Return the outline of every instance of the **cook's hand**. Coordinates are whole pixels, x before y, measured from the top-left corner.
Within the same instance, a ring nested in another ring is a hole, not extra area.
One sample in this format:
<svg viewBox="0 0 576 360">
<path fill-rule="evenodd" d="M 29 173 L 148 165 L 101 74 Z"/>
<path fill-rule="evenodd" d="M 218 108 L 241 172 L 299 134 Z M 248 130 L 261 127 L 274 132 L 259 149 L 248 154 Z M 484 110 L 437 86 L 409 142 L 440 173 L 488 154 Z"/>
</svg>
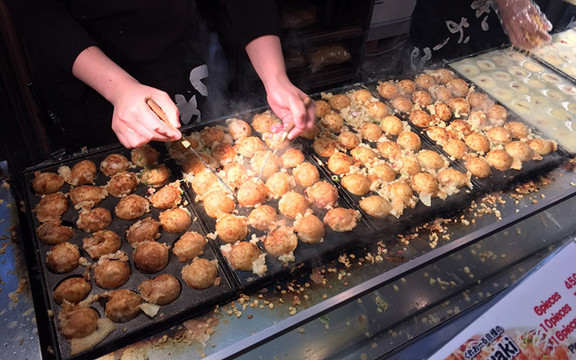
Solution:
<svg viewBox="0 0 576 360">
<path fill-rule="evenodd" d="M 552 25 L 536 4 L 531 0 L 497 0 L 498 8 L 498 13 L 502 24 L 512 44 L 517 47 L 522 49 L 529 50 L 551 41 L 551 37 L 548 32 L 552 29 Z"/>
<path fill-rule="evenodd" d="M 177 107 L 166 93 L 162 91 L 139 83 L 135 81 L 125 86 L 118 97 L 112 100 L 114 107 L 112 122 L 112 128 L 123 145 L 129 148 L 134 148 L 147 143 L 152 140 L 161 141 L 171 141 L 178 140 L 181 136 L 180 131 L 176 130 L 180 125 L 178 111 Z M 171 124 L 175 129 L 164 123 L 152 110 L 145 101 L 152 99 L 162 108 Z"/>
<path fill-rule="evenodd" d="M 277 116 L 283 120 L 283 129 L 273 129 L 276 131 L 288 131 L 288 138 L 292 139 L 300 135 L 303 131 L 313 129 L 315 118 L 315 109 L 314 102 L 303 92 L 291 83 L 287 80 L 274 86 L 267 87 L 267 99 L 270 107 Z"/>
</svg>

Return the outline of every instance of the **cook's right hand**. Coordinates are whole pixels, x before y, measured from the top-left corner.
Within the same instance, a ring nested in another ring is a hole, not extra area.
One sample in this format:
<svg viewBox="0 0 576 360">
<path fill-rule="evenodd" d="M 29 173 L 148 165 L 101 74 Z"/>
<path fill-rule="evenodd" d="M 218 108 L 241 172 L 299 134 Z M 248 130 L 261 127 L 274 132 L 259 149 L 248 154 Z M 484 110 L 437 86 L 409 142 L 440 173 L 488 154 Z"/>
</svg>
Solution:
<svg viewBox="0 0 576 360">
<path fill-rule="evenodd" d="M 111 101 L 114 106 L 112 122 L 112 129 L 115 133 L 122 144 L 128 148 L 134 148 L 145 144 L 152 140 L 161 141 L 171 141 L 178 140 L 182 136 L 181 132 L 177 130 L 180 126 L 178 109 L 167 93 L 158 89 L 141 84 L 134 80 L 133 82 L 126 84 L 122 87 L 122 91 L 117 92 L 118 96 Z M 164 123 L 152 110 L 147 103 L 148 98 L 154 100 L 162 109 L 165 113 L 173 128 Z"/>
<path fill-rule="evenodd" d="M 536 4 L 531 0 L 497 0 L 498 8 L 498 12 L 502 25 L 506 32 L 512 44 L 520 49 L 529 50 L 541 45 L 551 42 L 551 37 L 548 32 L 552 29 L 552 25 Z"/>
</svg>

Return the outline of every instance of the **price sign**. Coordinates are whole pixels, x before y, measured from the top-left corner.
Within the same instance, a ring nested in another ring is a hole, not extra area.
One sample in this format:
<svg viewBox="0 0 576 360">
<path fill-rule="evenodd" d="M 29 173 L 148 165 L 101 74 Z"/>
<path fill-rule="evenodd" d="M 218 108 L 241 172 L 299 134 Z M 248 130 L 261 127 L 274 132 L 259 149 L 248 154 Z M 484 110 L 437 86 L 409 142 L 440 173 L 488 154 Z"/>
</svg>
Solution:
<svg viewBox="0 0 576 360">
<path fill-rule="evenodd" d="M 576 360 L 576 242 L 570 242 L 540 265 L 518 284 L 507 292 L 500 300 L 428 359 L 448 359 L 452 360 L 467 359 L 474 360 L 543 359 Z"/>
</svg>

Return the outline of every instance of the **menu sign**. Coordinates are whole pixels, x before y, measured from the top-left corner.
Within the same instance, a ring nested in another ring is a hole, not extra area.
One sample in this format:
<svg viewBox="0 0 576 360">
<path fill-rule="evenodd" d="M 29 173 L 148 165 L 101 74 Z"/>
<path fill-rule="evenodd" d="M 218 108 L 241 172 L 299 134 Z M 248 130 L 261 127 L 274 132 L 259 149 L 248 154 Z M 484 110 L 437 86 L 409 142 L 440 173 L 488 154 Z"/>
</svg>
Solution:
<svg viewBox="0 0 576 360">
<path fill-rule="evenodd" d="M 557 359 L 561 360 L 576 359 L 576 242 L 570 242 L 551 257 L 516 286 L 509 291 L 493 306 L 428 359 L 472 360 Z"/>
</svg>

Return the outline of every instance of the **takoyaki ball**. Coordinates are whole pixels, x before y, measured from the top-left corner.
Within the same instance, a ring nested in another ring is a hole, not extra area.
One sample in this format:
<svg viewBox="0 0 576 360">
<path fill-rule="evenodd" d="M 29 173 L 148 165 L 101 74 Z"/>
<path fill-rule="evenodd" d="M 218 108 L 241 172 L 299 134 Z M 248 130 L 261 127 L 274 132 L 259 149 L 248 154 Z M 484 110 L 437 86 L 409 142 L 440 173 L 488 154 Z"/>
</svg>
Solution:
<svg viewBox="0 0 576 360">
<path fill-rule="evenodd" d="M 437 152 L 430 150 L 422 150 L 417 154 L 417 158 L 420 163 L 424 168 L 433 169 L 440 169 L 447 165 L 444 159 Z"/>
<path fill-rule="evenodd" d="M 355 90 L 352 94 L 353 100 L 360 104 L 363 104 L 369 101 L 373 98 L 372 94 L 369 90 L 365 89 L 357 89 L 359 90 Z"/>
<path fill-rule="evenodd" d="M 185 266 L 181 269 L 182 278 L 188 287 L 199 290 L 208 288 L 214 285 L 218 276 L 218 270 L 216 264 L 206 259 L 198 258 L 191 263 Z"/>
<path fill-rule="evenodd" d="M 343 187 L 353 194 L 361 196 L 367 194 L 370 190 L 370 182 L 366 176 L 362 174 L 358 173 L 353 173 L 345 176 L 341 179 L 341 183 Z"/>
<path fill-rule="evenodd" d="M 105 229 L 111 224 L 112 220 L 112 215 L 110 211 L 104 208 L 95 208 L 91 210 L 84 210 L 80 212 L 79 217 L 76 223 L 78 228 L 86 232 L 93 232 Z"/>
<path fill-rule="evenodd" d="M 327 163 L 329 170 L 338 175 L 345 174 L 350 171 L 350 167 L 354 165 L 354 159 L 350 156 L 344 153 L 336 151 L 329 158 Z"/>
<path fill-rule="evenodd" d="M 492 101 L 489 99 L 487 95 L 482 93 L 476 92 L 471 92 L 468 96 L 467 98 L 470 105 L 473 110 L 482 110 L 482 111 L 489 108 L 489 107 L 493 105 Z"/>
<path fill-rule="evenodd" d="M 535 159 L 535 157 L 539 158 L 532 148 L 525 142 L 521 141 L 512 141 L 505 145 L 505 149 L 508 154 L 522 162 L 526 162 Z"/>
<path fill-rule="evenodd" d="M 413 190 L 420 194 L 429 194 L 436 195 L 438 191 L 439 187 L 437 179 L 432 174 L 428 173 L 421 172 L 412 176 L 411 181 L 411 186 Z"/>
<path fill-rule="evenodd" d="M 94 271 L 94 282 L 100 287 L 104 289 L 115 289 L 126 283 L 130 277 L 131 271 L 128 262 L 128 258 L 126 254 L 123 253 L 119 256 L 104 256 L 99 259 Z"/>
<path fill-rule="evenodd" d="M 363 138 L 368 141 L 372 142 L 376 142 L 381 137 L 383 132 L 380 126 L 374 123 L 370 122 L 366 122 L 361 126 L 360 130 L 362 138 Z"/>
<path fill-rule="evenodd" d="M 311 203 L 317 208 L 326 209 L 330 207 L 336 206 L 338 201 L 338 191 L 335 186 L 331 184 L 326 181 L 319 181 L 312 186 L 306 189 L 306 193 Z"/>
<path fill-rule="evenodd" d="M 33 173 L 35 176 L 32 181 L 32 185 L 35 192 L 40 195 L 54 193 L 58 191 L 63 185 L 65 181 L 61 176 L 55 173 L 51 172 L 44 172 L 37 171 Z"/>
<path fill-rule="evenodd" d="M 429 73 L 436 81 L 437 83 L 442 84 L 446 84 L 455 77 L 455 75 L 453 71 L 444 68 L 441 68 L 430 71 Z"/>
<path fill-rule="evenodd" d="M 352 231 L 356 227 L 357 223 L 357 213 L 352 209 L 348 209 L 339 207 L 329 210 L 325 215 L 323 221 L 326 225 L 330 227 L 333 231 L 338 232 L 343 232 Z"/>
<path fill-rule="evenodd" d="M 159 152 L 151 146 L 146 144 L 131 150 L 131 160 L 134 165 L 141 167 L 145 167 L 157 164 L 159 157 Z"/>
<path fill-rule="evenodd" d="M 398 159 L 396 165 L 400 169 L 398 170 L 400 174 L 407 175 L 411 176 L 421 172 L 421 168 L 420 164 L 418 160 L 415 156 L 411 155 L 412 156 L 403 156 Z"/>
<path fill-rule="evenodd" d="M 170 178 L 171 174 L 170 170 L 163 163 L 158 165 L 151 166 L 142 170 L 140 181 L 145 185 L 155 187 L 160 187 L 166 184 Z"/>
<path fill-rule="evenodd" d="M 294 221 L 294 230 L 299 240 L 305 243 L 311 244 L 315 244 L 320 242 L 324 238 L 325 234 L 325 228 L 323 222 L 316 216 L 312 214 L 308 214 Z"/>
<path fill-rule="evenodd" d="M 316 124 L 310 129 L 306 129 L 299 135 L 303 138 L 308 140 L 312 140 L 314 139 L 319 135 L 321 131 L 320 127 Z"/>
<path fill-rule="evenodd" d="M 123 171 L 125 172 L 120 172 L 112 176 L 108 182 L 106 187 L 108 191 L 108 193 L 116 197 L 120 197 L 125 196 L 132 193 L 137 189 L 139 182 L 138 176 L 132 172 Z M 144 170 L 142 174 L 144 177 Z"/>
<path fill-rule="evenodd" d="M 315 114 L 316 118 L 321 118 L 331 112 L 331 108 L 327 101 L 323 100 L 316 100 L 315 103 Z"/>
<path fill-rule="evenodd" d="M 167 209 L 177 207 L 181 203 L 182 199 L 182 190 L 180 185 L 180 181 L 176 181 L 166 185 L 151 195 L 150 194 L 149 200 L 153 207 L 160 209 Z"/>
<path fill-rule="evenodd" d="M 85 208 L 89 208 L 93 207 L 97 205 L 108 196 L 108 192 L 105 187 L 90 185 L 83 185 L 79 186 L 70 188 L 69 196 L 72 203 L 78 207 Z"/>
<path fill-rule="evenodd" d="M 197 174 L 207 168 L 206 163 L 211 169 L 216 169 L 219 165 L 218 161 L 214 157 L 200 152 L 199 156 L 193 154 L 189 154 L 183 159 L 181 163 L 181 167 L 184 173 L 191 174 Z"/>
<path fill-rule="evenodd" d="M 297 166 L 293 171 L 293 176 L 296 183 L 305 188 L 311 186 L 319 180 L 319 173 L 316 167 L 312 164 L 308 162 L 304 162 Z"/>
<path fill-rule="evenodd" d="M 467 121 L 456 119 L 458 120 L 454 120 L 445 128 L 451 138 L 459 138 L 464 137 L 471 134 L 472 132 L 471 126 Z"/>
<path fill-rule="evenodd" d="M 237 193 L 238 204 L 245 207 L 251 207 L 265 202 L 268 194 L 268 190 L 264 183 L 260 181 L 249 180 L 240 187 Z"/>
<path fill-rule="evenodd" d="M 436 100 L 441 102 L 445 102 L 449 100 L 452 96 L 452 92 L 447 88 L 445 86 L 437 85 L 429 88 L 428 90 L 432 97 Z"/>
<path fill-rule="evenodd" d="M 452 118 L 453 114 L 452 108 L 445 103 L 443 102 L 439 102 L 434 105 L 434 117 L 439 120 L 445 122 L 447 122 Z"/>
<path fill-rule="evenodd" d="M 483 158 L 479 157 L 472 157 L 467 160 L 465 165 L 467 170 L 474 176 L 480 178 L 486 178 L 491 175 L 491 170 L 490 166 L 487 161 Z"/>
<path fill-rule="evenodd" d="M 328 102 L 332 108 L 333 109 L 338 111 L 350 106 L 351 100 L 346 95 L 342 94 L 336 94 L 331 97 Z"/>
<path fill-rule="evenodd" d="M 246 121 L 239 119 L 235 118 L 231 118 L 226 121 L 229 134 L 231 135 L 234 140 L 238 140 L 242 138 L 251 136 L 252 130 L 250 126 Z"/>
<path fill-rule="evenodd" d="M 45 195 L 41 198 L 39 202 L 36 206 L 34 210 L 36 214 L 38 221 L 42 222 L 55 221 L 59 221 L 61 216 L 67 211 L 68 207 L 68 201 L 65 195 L 60 192 L 56 192 Z"/>
<path fill-rule="evenodd" d="M 433 101 L 432 97 L 428 91 L 422 90 L 417 90 L 412 94 L 412 98 L 413 102 L 423 108 L 428 106 L 432 104 L 434 102 Z"/>
<path fill-rule="evenodd" d="M 68 179 L 65 176 L 65 181 L 74 186 L 90 184 L 94 184 L 94 181 L 97 175 L 97 168 L 94 162 L 90 160 L 82 160 L 75 164 L 70 171 Z"/>
<path fill-rule="evenodd" d="M 393 181 L 396 177 L 396 173 L 392 167 L 386 164 L 378 164 L 370 169 L 370 175 L 373 175 L 378 179 L 385 182 Z M 372 178 L 372 176 L 369 177 Z"/>
<path fill-rule="evenodd" d="M 252 227 L 258 230 L 263 231 L 268 230 L 276 221 L 278 216 L 276 210 L 272 206 L 268 205 L 260 205 L 251 211 L 248 217 L 248 224 Z"/>
<path fill-rule="evenodd" d="M 36 229 L 36 233 L 39 239 L 44 243 L 50 245 L 54 245 L 60 243 L 65 242 L 69 240 L 74 236 L 75 232 L 74 228 L 64 225 L 59 221 L 52 221 L 48 222 L 44 222 Z"/>
<path fill-rule="evenodd" d="M 353 159 L 359 163 L 365 165 L 369 164 L 376 160 L 377 160 L 378 156 L 372 149 L 364 146 L 358 146 L 350 151 L 351 154 Z"/>
<path fill-rule="evenodd" d="M 439 184 L 445 187 L 450 187 L 459 188 L 463 187 L 467 185 L 469 181 L 468 177 L 463 173 L 455 169 L 451 168 L 446 168 L 448 169 L 443 169 L 439 171 L 437 175 L 437 179 Z"/>
<path fill-rule="evenodd" d="M 397 143 L 393 141 L 379 141 L 377 145 L 377 147 L 381 155 L 382 156 L 387 159 L 392 160 L 397 158 L 401 155 L 402 151 L 402 147 Z"/>
<path fill-rule="evenodd" d="M 481 129 L 485 128 L 488 123 L 487 117 L 485 113 L 481 111 L 474 111 L 472 112 L 471 112 L 467 120 L 468 122 L 472 127 L 473 128 L 477 129 Z"/>
<path fill-rule="evenodd" d="M 234 243 L 245 239 L 249 232 L 247 221 L 247 218 L 242 216 L 237 216 L 230 214 L 225 214 L 217 220 L 215 227 L 219 237 L 223 242 L 228 243 Z"/>
<path fill-rule="evenodd" d="M 446 87 L 452 92 L 454 96 L 460 97 L 464 97 L 468 94 L 469 88 L 468 84 L 462 79 L 456 78 L 451 79 L 447 84 L 446 82 Z"/>
<path fill-rule="evenodd" d="M 315 139 L 313 144 L 313 148 L 316 153 L 320 156 L 325 157 L 329 157 L 336 150 L 337 142 L 331 138 L 326 136 L 322 136 Z"/>
<path fill-rule="evenodd" d="M 384 117 L 381 121 L 380 124 L 384 134 L 387 136 L 396 136 L 402 132 L 403 130 L 403 124 L 401 120 L 396 116 L 392 115 Z"/>
<path fill-rule="evenodd" d="M 449 139 L 444 145 L 443 143 L 443 148 L 448 154 L 449 155 L 455 159 L 462 159 L 464 155 L 465 155 L 467 151 L 467 147 L 465 143 L 462 141 L 458 139 Z"/>
<path fill-rule="evenodd" d="M 446 131 L 442 128 L 438 126 L 432 126 L 428 128 L 427 127 L 426 132 L 427 136 L 434 141 L 439 144 L 443 144 L 447 141 L 448 141 L 449 137 Z"/>
<path fill-rule="evenodd" d="M 58 327 L 60 334 L 66 338 L 83 338 L 93 333 L 98 327 L 97 321 L 99 317 L 98 313 L 93 308 L 73 305 L 69 303 L 65 303 L 58 315 Z"/>
<path fill-rule="evenodd" d="M 281 155 L 281 159 L 283 167 L 288 169 L 297 167 L 299 165 L 305 160 L 305 157 L 301 150 L 296 148 L 291 148 L 287 150 Z"/>
<path fill-rule="evenodd" d="M 181 233 L 185 231 L 189 228 L 192 223 L 192 218 L 188 211 L 181 208 L 176 208 L 170 209 L 160 212 L 159 217 L 160 224 L 163 230 L 169 233 Z"/>
<path fill-rule="evenodd" d="M 187 231 L 174 243 L 172 248 L 172 252 L 177 258 L 181 262 L 185 262 L 193 259 L 198 256 L 203 254 L 204 248 L 207 242 L 206 238 L 202 235 L 196 232 L 192 231 Z M 215 226 L 218 228 L 218 225 Z"/>
<path fill-rule="evenodd" d="M 170 274 L 165 273 L 159 275 L 152 279 L 141 282 L 138 287 L 138 290 L 142 299 L 146 302 L 162 306 L 169 304 L 176 300 L 180 294 L 181 290 L 181 286 L 180 283 L 176 277 Z"/>
<path fill-rule="evenodd" d="M 548 140 L 540 138 L 534 138 L 536 139 L 531 139 L 527 141 L 527 144 L 539 155 L 546 155 L 557 150 L 557 146 L 555 142 L 553 141 Z"/>
<path fill-rule="evenodd" d="M 105 316 L 116 323 L 123 323 L 134 319 L 140 312 L 140 306 L 142 303 L 141 297 L 133 291 L 128 289 L 119 289 L 111 292 L 108 296 L 105 307 Z"/>
<path fill-rule="evenodd" d="M 512 139 L 512 136 L 510 132 L 506 128 L 502 127 L 493 127 L 486 131 L 486 134 L 492 143 L 497 144 L 505 144 L 509 143 Z"/>
<path fill-rule="evenodd" d="M 296 248 L 298 244 L 298 237 L 294 232 L 292 228 L 280 227 L 269 232 L 264 241 L 264 245 L 266 250 L 269 254 L 273 256 L 278 257 L 291 254 Z"/>
<path fill-rule="evenodd" d="M 330 112 L 320 119 L 320 123 L 328 130 L 334 133 L 339 133 L 344 125 L 344 121 L 342 117 L 337 113 L 333 111 Z"/>
<path fill-rule="evenodd" d="M 398 81 L 396 85 L 401 95 L 405 96 L 407 95 L 411 95 L 415 90 L 416 92 L 416 86 L 415 82 L 411 80 L 405 79 L 406 80 L 402 80 Z"/>
<path fill-rule="evenodd" d="M 529 135 L 529 131 L 526 125 L 521 122 L 513 121 L 504 124 L 504 128 L 505 128 L 509 131 L 513 138 L 517 139 L 521 139 L 525 138 Z"/>
<path fill-rule="evenodd" d="M 237 189 L 250 178 L 246 171 L 246 167 L 239 163 L 233 163 L 224 167 L 225 176 L 225 180 L 228 186 Z"/>
<path fill-rule="evenodd" d="M 189 136 L 184 136 L 180 139 L 176 141 L 168 142 L 167 144 L 169 154 L 172 158 L 180 160 L 184 159 L 188 154 L 190 152 L 190 148 L 197 150 L 199 150 L 201 146 L 200 141 L 199 142 L 200 137 L 195 133 Z M 188 147 L 184 146 L 185 142 L 183 141 L 186 140 Z"/>
<path fill-rule="evenodd" d="M 260 133 L 267 133 L 271 132 L 272 125 L 281 123 L 271 111 L 268 110 L 264 112 L 254 115 L 252 122 L 252 128 L 256 131 Z"/>
<path fill-rule="evenodd" d="M 264 150 L 256 153 L 250 162 L 251 167 L 253 171 L 264 179 L 266 179 L 279 170 L 281 166 L 281 162 L 279 156 L 273 152 L 269 150 Z"/>
<path fill-rule="evenodd" d="M 234 161 L 235 156 L 237 155 L 235 150 L 232 145 L 226 143 L 222 143 L 217 145 L 213 148 L 212 153 L 214 157 L 220 164 L 225 165 L 230 163 Z"/>
<path fill-rule="evenodd" d="M 454 97 L 456 98 L 449 99 L 446 103 L 452 110 L 455 117 L 458 118 L 463 117 L 467 117 L 470 113 L 471 112 L 470 105 L 466 99 L 462 97 Z"/>
<path fill-rule="evenodd" d="M 290 191 L 281 197 L 278 203 L 278 208 L 281 214 L 291 219 L 295 219 L 299 214 L 303 216 L 308 209 L 309 203 L 307 199 L 303 195 L 299 193 L 294 191 Z"/>
<path fill-rule="evenodd" d="M 115 207 L 115 215 L 119 218 L 125 220 L 134 220 L 139 218 L 145 214 L 150 211 L 150 202 L 144 197 L 134 194 L 132 194 L 125 197 L 121 198 Z"/>
<path fill-rule="evenodd" d="M 504 150 L 500 149 L 494 149 L 487 153 L 485 158 L 488 163 L 497 170 L 504 171 L 509 170 L 513 162 L 513 157 Z"/>
<path fill-rule="evenodd" d="M 75 276 L 64 280 L 59 284 L 57 286 L 52 293 L 54 301 L 58 304 L 62 304 L 65 300 L 70 303 L 76 303 L 86 298 L 90 292 L 92 288 L 91 283 L 84 278 L 79 276 Z"/>
<path fill-rule="evenodd" d="M 412 109 L 413 105 L 412 101 L 407 97 L 403 96 L 399 96 L 391 100 L 391 103 L 393 107 L 397 110 L 401 112 L 408 113 Z"/>
<path fill-rule="evenodd" d="M 428 74 L 421 74 L 417 76 L 416 75 L 415 81 L 416 85 L 420 88 L 425 90 L 437 84 L 437 83 L 436 79 L 432 76 Z"/>
<path fill-rule="evenodd" d="M 132 257 L 135 265 L 141 272 L 148 273 L 155 273 L 160 271 L 168 264 L 169 258 L 169 252 L 170 246 L 154 241 L 145 241 L 137 244 L 133 252 Z"/>
<path fill-rule="evenodd" d="M 491 124 L 495 125 L 496 126 L 502 126 L 505 122 L 507 118 L 507 112 L 506 110 L 503 106 L 496 104 L 494 105 L 493 105 L 489 108 L 487 113 L 487 117 Z"/>
<path fill-rule="evenodd" d="M 217 144 L 222 144 L 225 139 L 225 133 L 224 129 L 219 126 L 212 127 L 208 126 L 202 129 L 200 133 L 200 137 L 204 143 L 208 148 L 213 148 Z"/>
<path fill-rule="evenodd" d="M 271 197 L 276 199 L 280 197 L 287 192 L 291 190 L 295 187 L 295 182 L 292 176 L 288 173 L 284 171 L 281 171 L 274 174 L 268 178 L 266 182 L 266 186 L 268 190 Z"/>
<path fill-rule="evenodd" d="M 204 169 L 204 170 L 200 172 L 195 175 L 190 180 L 190 184 L 194 193 L 201 196 L 207 193 L 211 190 L 219 185 L 219 181 L 217 176 L 212 171 L 208 169 Z"/>
<path fill-rule="evenodd" d="M 392 209 L 390 202 L 381 196 L 377 195 L 373 195 L 364 198 L 360 200 L 359 204 L 362 209 L 369 215 L 376 218 L 382 218 L 389 214 Z"/>
<path fill-rule="evenodd" d="M 371 116 L 377 119 L 382 119 L 387 116 L 390 115 L 390 111 L 387 106 L 383 103 L 379 101 L 374 101 L 376 102 L 371 102 L 365 106 Z"/>
<path fill-rule="evenodd" d="M 413 132 L 408 130 L 409 131 L 404 131 L 399 134 L 396 141 L 403 149 L 409 150 L 415 152 L 420 150 L 421 146 L 421 139 L 417 134 Z"/>
<path fill-rule="evenodd" d="M 419 127 L 427 127 L 432 125 L 433 124 L 433 120 L 431 116 L 425 111 L 424 110 L 416 109 L 410 113 L 410 121 L 415 125 Z"/>
<path fill-rule="evenodd" d="M 387 81 L 385 82 L 379 82 L 377 88 L 378 93 L 384 98 L 390 100 L 395 98 L 399 96 L 400 94 L 396 85 L 391 81 Z"/>
<path fill-rule="evenodd" d="M 160 227 L 160 222 L 150 217 L 148 217 L 138 221 L 130 226 L 126 231 L 125 235 L 128 242 L 133 245 L 143 241 L 152 241 L 159 238 L 161 235 L 159 231 Z"/>
<path fill-rule="evenodd" d="M 113 254 L 121 248 L 122 243 L 119 235 L 117 235 L 114 231 L 108 230 L 101 230 L 94 233 L 91 237 L 83 239 L 83 248 L 88 254 L 92 259 L 98 259 L 107 254 Z"/>
<path fill-rule="evenodd" d="M 77 246 L 74 244 L 67 242 L 57 244 L 50 249 L 47 253 L 46 262 L 47 266 L 52 272 L 56 273 L 61 274 L 69 272 L 73 270 L 78 266 L 81 255 Z"/>
<path fill-rule="evenodd" d="M 412 187 L 408 184 L 404 182 L 396 182 L 391 184 L 388 188 L 389 198 L 394 202 L 399 202 L 405 204 L 409 203 L 413 196 L 413 191 Z"/>
<path fill-rule="evenodd" d="M 280 134 L 268 133 L 266 133 L 261 136 L 270 150 L 281 150 L 285 149 L 291 145 L 290 141 L 287 137 Z"/>
<path fill-rule="evenodd" d="M 101 172 L 108 176 L 112 176 L 119 172 L 127 170 L 131 165 L 130 161 L 124 156 L 118 153 L 114 153 L 107 156 L 100 164 L 100 168 Z"/>
<path fill-rule="evenodd" d="M 479 133 L 472 133 L 465 137 L 465 144 L 471 149 L 476 152 L 483 154 L 487 153 L 490 149 L 490 143 L 487 137 Z"/>
<path fill-rule="evenodd" d="M 224 255 L 227 259 L 231 266 L 236 270 L 251 271 L 253 268 L 253 263 L 258 260 L 262 253 L 258 246 L 250 242 L 244 241 L 233 244 L 230 250 L 224 253 Z"/>
</svg>

